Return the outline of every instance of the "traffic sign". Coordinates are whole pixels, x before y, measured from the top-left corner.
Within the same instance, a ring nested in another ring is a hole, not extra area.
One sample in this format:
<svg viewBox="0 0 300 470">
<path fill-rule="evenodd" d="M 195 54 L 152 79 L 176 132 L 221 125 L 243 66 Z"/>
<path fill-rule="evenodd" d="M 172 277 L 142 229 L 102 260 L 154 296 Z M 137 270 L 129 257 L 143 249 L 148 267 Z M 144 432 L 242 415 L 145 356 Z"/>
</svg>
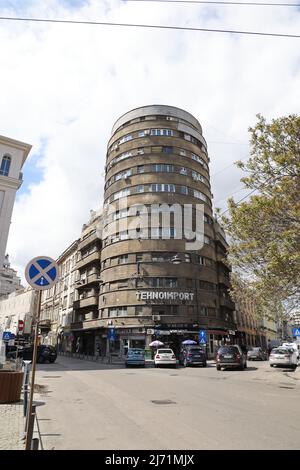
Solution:
<svg viewBox="0 0 300 470">
<path fill-rule="evenodd" d="M 25 275 L 26 279 L 28 283 L 33 289 L 38 290 L 45 290 L 50 288 L 57 282 L 58 278 L 58 266 L 55 260 L 46 256 L 38 256 L 30 261 L 26 266 Z"/>
<path fill-rule="evenodd" d="M 109 340 L 110 342 L 114 342 L 115 341 L 115 337 L 116 335 L 115 336 L 116 331 L 115 333 L 115 328 L 109 328 L 108 333 Z"/>
<path fill-rule="evenodd" d="M 204 330 L 200 330 L 199 333 L 199 344 L 204 344 L 202 345 L 206 344 L 207 340 L 206 331 Z"/>
<path fill-rule="evenodd" d="M 9 331 L 4 331 L 3 334 L 2 338 L 4 342 L 5 341 L 9 341 L 15 338 L 15 335 Z"/>
<path fill-rule="evenodd" d="M 296 326 L 294 329 L 293 327 L 293 337 L 300 337 L 300 327 L 297 328 Z"/>
</svg>

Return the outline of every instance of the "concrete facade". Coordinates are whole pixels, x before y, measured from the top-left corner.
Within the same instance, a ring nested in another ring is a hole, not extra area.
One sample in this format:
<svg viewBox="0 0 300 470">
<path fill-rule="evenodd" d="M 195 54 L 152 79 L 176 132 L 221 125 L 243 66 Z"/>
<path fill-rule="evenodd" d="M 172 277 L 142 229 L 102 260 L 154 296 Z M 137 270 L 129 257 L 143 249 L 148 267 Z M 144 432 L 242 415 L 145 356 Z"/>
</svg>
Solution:
<svg viewBox="0 0 300 470">
<path fill-rule="evenodd" d="M 14 204 L 16 192 L 22 184 L 22 175 L 21 170 L 26 159 L 31 149 L 31 145 L 21 142 L 2 136 L 0 136 L 0 269 L 3 265 L 6 251 L 6 247 Z"/>
<path fill-rule="evenodd" d="M 213 215 L 207 146 L 199 122 L 186 111 L 170 106 L 152 105 L 135 109 L 122 116 L 115 124 L 108 144 L 104 201 L 101 265 L 101 281 L 99 301 L 99 319 L 109 335 L 109 328 L 115 327 L 116 337 L 111 346 L 122 355 L 130 347 L 147 347 L 153 338 L 161 338 L 176 349 L 185 337 L 197 338 L 198 330 L 204 328 L 208 334 L 208 348 L 211 354 L 225 337 L 234 337 L 236 328 L 233 315 L 234 305 L 228 294 L 230 269 L 226 261 L 227 244 L 224 232 L 215 220 Z M 165 211 L 175 204 L 181 209 L 187 204 L 192 204 L 193 226 L 202 209 L 204 243 L 201 249 L 186 249 L 187 237 L 177 237 L 179 224 L 175 229 L 175 216 L 171 216 L 168 230 L 163 227 L 162 217 L 151 219 L 151 236 L 148 228 L 150 207 L 165 204 Z M 182 262 L 178 265 L 172 264 L 172 258 L 177 255 Z M 136 205 L 136 210 L 132 212 L 131 207 Z"/>
</svg>

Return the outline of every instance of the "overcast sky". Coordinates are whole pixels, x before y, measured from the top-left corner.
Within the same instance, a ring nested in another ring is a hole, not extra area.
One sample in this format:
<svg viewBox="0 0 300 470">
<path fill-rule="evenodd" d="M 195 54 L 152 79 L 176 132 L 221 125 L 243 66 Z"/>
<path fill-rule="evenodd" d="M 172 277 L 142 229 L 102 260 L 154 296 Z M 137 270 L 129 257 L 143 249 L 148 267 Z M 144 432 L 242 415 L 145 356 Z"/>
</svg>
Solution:
<svg viewBox="0 0 300 470">
<path fill-rule="evenodd" d="M 89 211 L 102 205 L 106 146 L 113 124 L 120 115 L 133 108 L 148 104 L 163 104 L 177 106 L 190 112 L 200 121 L 209 148 L 212 189 L 215 207 L 226 208 L 226 199 L 232 194 L 238 201 L 243 195 L 240 172 L 232 163 L 249 155 L 248 127 L 255 124 L 257 112 L 270 118 L 299 112 L 300 78 L 300 39 L 234 35 L 213 33 L 79 25 L 16 22 L 0 20 L 0 48 L 1 58 L 0 91 L 0 134 L 32 144 L 33 148 L 24 167 L 24 183 L 17 195 L 7 248 L 12 264 L 23 278 L 24 265 L 32 258 L 42 253 L 56 258 L 74 240 L 80 236 L 81 227 L 89 218 Z M 0 1 L 0 16 L 10 16 L 186 26 L 217 29 L 232 29 L 297 34 L 300 30 L 300 8 L 191 5 L 183 4 L 88 0 Z"/>
</svg>

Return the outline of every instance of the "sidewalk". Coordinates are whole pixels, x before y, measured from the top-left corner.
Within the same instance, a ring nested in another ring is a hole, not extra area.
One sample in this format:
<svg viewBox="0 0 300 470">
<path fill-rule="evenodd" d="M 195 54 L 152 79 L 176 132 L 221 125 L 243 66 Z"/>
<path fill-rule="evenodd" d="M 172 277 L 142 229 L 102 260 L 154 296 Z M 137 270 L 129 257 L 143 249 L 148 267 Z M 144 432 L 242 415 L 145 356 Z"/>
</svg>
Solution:
<svg viewBox="0 0 300 470">
<path fill-rule="evenodd" d="M 25 421 L 23 417 L 23 401 L 11 404 L 0 404 L 0 450 L 24 450 L 24 441 L 22 440 L 24 432 Z"/>
</svg>

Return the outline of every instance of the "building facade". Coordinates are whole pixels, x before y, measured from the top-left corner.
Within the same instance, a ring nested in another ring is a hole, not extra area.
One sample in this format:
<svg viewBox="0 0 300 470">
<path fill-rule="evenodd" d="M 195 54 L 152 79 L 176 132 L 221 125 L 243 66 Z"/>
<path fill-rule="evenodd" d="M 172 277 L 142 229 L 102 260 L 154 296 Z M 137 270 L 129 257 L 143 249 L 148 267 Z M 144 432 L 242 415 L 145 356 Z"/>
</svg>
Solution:
<svg viewBox="0 0 300 470">
<path fill-rule="evenodd" d="M 101 251 L 102 216 L 100 211 L 91 211 L 89 222 L 84 225 L 78 245 L 76 268 L 77 272 L 76 285 L 76 299 L 73 306 L 74 310 L 73 322 L 71 326 L 72 332 L 74 338 L 73 351 L 82 354 L 95 355 L 96 351 L 100 349 L 104 352 L 106 343 L 103 337 L 103 331 L 101 323 L 99 320 L 99 312 L 98 308 L 99 300 L 100 269 Z"/>
<path fill-rule="evenodd" d="M 39 325 L 40 329 L 40 339 L 43 344 L 48 344 L 58 347 L 59 351 L 65 352 L 72 351 L 74 338 L 71 332 L 71 324 L 73 320 L 73 305 L 76 293 L 75 287 L 76 277 L 76 264 L 78 244 L 78 240 L 76 240 L 60 255 L 57 261 L 59 269 L 59 281 L 50 289 L 42 291 L 41 312 Z"/>
<path fill-rule="evenodd" d="M 0 330 L 4 331 L 8 331 L 16 336 L 19 335 L 19 338 L 29 339 L 32 332 L 32 323 L 36 315 L 37 311 L 38 296 L 36 291 L 29 287 L 27 288 L 23 288 L 8 295 L 2 297 L 0 301 Z M 20 328 L 20 321 L 22 324 L 22 328 Z"/>
<path fill-rule="evenodd" d="M 32 146 L 0 135 L 0 269 L 3 266 L 5 258 L 6 248 L 9 231 L 16 192 L 22 184 L 22 175 L 21 170 Z"/>
<path fill-rule="evenodd" d="M 189 112 L 170 106 L 155 105 L 143 107 L 130 111 L 117 120 L 112 130 L 112 135 L 108 143 L 104 200 L 99 307 L 99 317 L 107 339 L 107 347 L 123 354 L 130 347 L 146 347 L 155 337 L 177 350 L 182 340 L 186 337 L 197 339 L 199 329 L 206 329 L 208 336 L 208 350 L 212 354 L 221 341 L 227 339 L 234 340 L 236 329 L 234 321 L 234 305 L 228 294 L 230 269 L 226 261 L 227 244 L 223 230 L 215 220 L 213 214 L 207 146 L 199 123 Z M 200 217 L 202 223 L 201 248 L 189 245 L 191 231 L 198 233 L 195 227 Z M 192 223 L 187 230 L 185 216 L 186 205 L 190 205 Z M 168 224 L 164 224 L 163 213 L 170 217 Z M 182 219 L 175 219 L 179 212 Z M 113 341 L 108 340 L 113 334 Z"/>
</svg>

